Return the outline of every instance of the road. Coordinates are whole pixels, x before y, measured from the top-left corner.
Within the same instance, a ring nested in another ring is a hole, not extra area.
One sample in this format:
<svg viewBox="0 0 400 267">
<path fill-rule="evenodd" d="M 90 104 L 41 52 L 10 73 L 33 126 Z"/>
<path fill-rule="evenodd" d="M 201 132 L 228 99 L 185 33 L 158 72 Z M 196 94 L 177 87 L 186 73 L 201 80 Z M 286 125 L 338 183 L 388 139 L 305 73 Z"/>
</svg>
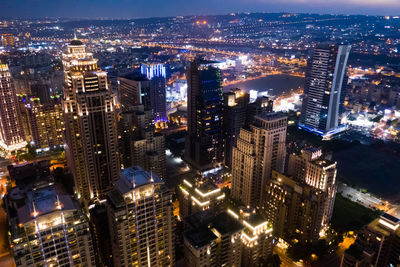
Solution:
<svg viewBox="0 0 400 267">
<path fill-rule="evenodd" d="M 274 249 L 274 254 L 277 254 L 279 257 L 281 261 L 281 267 L 299 267 L 304 266 L 304 264 L 297 262 L 295 262 L 288 257 L 285 252 L 285 250 L 277 246 L 275 246 Z"/>
<path fill-rule="evenodd" d="M 368 208 L 375 208 L 400 218 L 400 205 L 394 204 L 387 201 L 379 198 L 368 193 L 364 193 L 343 183 L 339 183 L 338 189 L 338 193 L 341 193 L 343 196 Z"/>
</svg>

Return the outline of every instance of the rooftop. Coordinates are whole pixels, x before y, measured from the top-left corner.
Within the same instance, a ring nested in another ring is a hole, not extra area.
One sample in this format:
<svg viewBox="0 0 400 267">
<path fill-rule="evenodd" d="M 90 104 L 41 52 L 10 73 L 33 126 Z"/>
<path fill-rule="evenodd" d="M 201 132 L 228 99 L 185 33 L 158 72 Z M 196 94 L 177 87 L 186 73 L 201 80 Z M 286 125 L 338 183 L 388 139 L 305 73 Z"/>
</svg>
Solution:
<svg viewBox="0 0 400 267">
<path fill-rule="evenodd" d="M 77 46 L 83 45 L 82 41 L 81 41 L 77 39 L 73 39 L 70 43 L 70 45 Z"/>
<path fill-rule="evenodd" d="M 125 169 L 124 168 L 121 172 L 121 179 L 119 179 L 116 183 L 118 189 L 120 189 L 120 192 L 124 194 L 125 193 L 131 190 L 139 187 L 145 185 L 155 183 L 162 183 L 162 180 L 153 172 L 148 172 L 144 170 L 140 167 L 138 166 L 134 166 L 136 167 L 132 167 Z"/>
<path fill-rule="evenodd" d="M 242 224 L 237 220 L 232 217 L 225 212 L 222 212 L 215 217 L 213 221 L 213 225 L 212 225 L 217 231 L 223 235 L 228 233 L 232 233 L 237 232 L 243 229 L 244 228 Z"/>
<path fill-rule="evenodd" d="M 332 167 L 334 165 L 336 165 L 336 162 L 324 159 L 317 159 L 313 161 L 312 162 L 316 165 L 317 165 L 321 166 L 325 168 Z"/>
<path fill-rule="evenodd" d="M 25 223 L 37 217 L 51 213 L 58 210 L 67 210 L 76 209 L 76 207 L 70 196 L 66 195 L 59 195 L 53 185 L 50 186 L 39 188 L 32 191 L 28 193 L 27 197 L 27 201 L 25 205 L 18 210 L 18 215 L 20 223 Z"/>
<path fill-rule="evenodd" d="M 184 235 L 189 242 L 196 248 L 200 248 L 209 244 L 213 241 L 217 239 L 217 237 L 211 230 L 206 228 L 201 230 L 196 229 L 192 231 L 184 233 Z"/>
<path fill-rule="evenodd" d="M 260 119 L 266 121 L 271 121 L 281 119 L 287 118 L 287 116 L 282 113 L 278 112 L 264 112 L 255 116 L 256 119 Z"/>
</svg>

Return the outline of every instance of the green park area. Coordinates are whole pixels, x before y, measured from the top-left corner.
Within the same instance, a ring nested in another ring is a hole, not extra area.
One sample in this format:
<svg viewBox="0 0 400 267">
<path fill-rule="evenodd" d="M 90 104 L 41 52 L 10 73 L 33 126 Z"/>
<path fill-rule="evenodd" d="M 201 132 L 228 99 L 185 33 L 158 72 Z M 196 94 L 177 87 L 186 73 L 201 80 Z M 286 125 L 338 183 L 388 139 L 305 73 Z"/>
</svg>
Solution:
<svg viewBox="0 0 400 267">
<path fill-rule="evenodd" d="M 305 145 L 311 145 L 317 147 L 321 147 L 325 153 L 332 152 L 332 160 L 337 161 L 338 177 L 339 180 L 355 188 L 359 188 L 390 201 L 400 202 L 400 194 L 399 190 L 400 186 L 400 145 L 393 143 L 386 143 L 378 141 L 370 145 L 364 145 L 357 141 L 350 142 L 339 138 L 327 141 L 324 141 L 319 137 L 305 131 L 298 129 L 296 125 L 288 127 L 288 142 L 296 142 L 301 148 Z"/>
<path fill-rule="evenodd" d="M 363 226 L 368 224 L 376 218 L 381 214 L 381 212 L 370 209 L 348 199 L 339 194 L 337 194 L 334 207 L 331 223 L 332 228 L 338 233 L 345 233 L 351 231 L 356 231 L 362 228 Z"/>
</svg>

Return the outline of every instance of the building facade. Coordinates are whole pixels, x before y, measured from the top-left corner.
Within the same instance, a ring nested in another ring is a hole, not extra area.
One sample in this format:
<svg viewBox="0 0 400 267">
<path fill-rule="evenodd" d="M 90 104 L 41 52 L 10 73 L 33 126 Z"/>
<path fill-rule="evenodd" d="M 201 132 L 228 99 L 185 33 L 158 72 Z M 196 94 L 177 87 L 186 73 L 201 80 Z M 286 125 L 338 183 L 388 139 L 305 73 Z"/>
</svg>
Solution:
<svg viewBox="0 0 400 267">
<path fill-rule="evenodd" d="M 19 150 L 25 147 L 27 144 L 25 137 L 21 120 L 21 113 L 19 107 L 16 93 L 10 71 L 9 70 L 8 65 L 0 63 L 0 148 L 7 153 Z"/>
<path fill-rule="evenodd" d="M 190 65 L 187 72 L 188 90 L 188 107 L 187 111 L 188 129 L 188 133 L 185 142 L 185 160 L 197 169 L 201 171 L 207 170 L 222 164 L 223 160 L 222 116 L 223 112 L 223 101 L 220 70 L 198 60 L 194 60 Z"/>
<path fill-rule="evenodd" d="M 358 266 L 363 267 L 372 266 L 376 267 L 381 266 L 400 266 L 400 219 L 389 214 L 385 213 L 381 217 L 376 219 L 359 231 L 355 242 L 343 255 L 340 267 Z"/>
<path fill-rule="evenodd" d="M 321 190 L 325 195 L 327 199 L 326 205 L 324 208 L 324 212 L 322 226 L 326 227 L 329 223 L 331 219 L 337 190 L 337 183 L 336 179 L 337 171 L 337 163 L 327 159 L 325 159 L 321 149 L 317 148 L 308 148 L 302 150 L 299 154 L 294 153 L 289 156 L 288 173 L 294 180 L 304 183 L 314 188 Z"/>
<path fill-rule="evenodd" d="M 321 190 L 310 186 L 305 183 L 297 181 L 278 172 L 273 171 L 272 178 L 267 187 L 263 210 L 268 219 L 273 225 L 275 236 L 281 238 L 290 243 L 294 240 L 304 243 L 317 241 L 320 237 L 320 233 L 323 231 L 324 223 L 325 210 L 329 202 L 327 198 L 327 194 Z"/>
<path fill-rule="evenodd" d="M 240 128 L 244 126 L 246 122 L 247 107 L 250 99 L 249 94 L 239 89 L 235 89 L 228 92 L 224 93 L 223 97 L 224 99 L 223 131 L 224 145 L 224 154 L 225 166 L 231 169 L 232 161 L 232 149 L 236 144 L 236 139 L 240 132 Z"/>
<path fill-rule="evenodd" d="M 164 183 L 156 174 L 145 171 L 139 167 L 133 167 L 122 170 L 120 179 L 116 182 L 113 190 L 108 193 L 107 202 L 107 209 L 112 247 L 112 251 L 114 266 L 174 266 L 174 261 L 173 230 L 174 224 L 173 219 L 172 196 L 170 191 L 166 187 Z"/>
<path fill-rule="evenodd" d="M 155 63 L 149 63 L 147 64 L 141 64 L 141 73 L 146 76 L 149 81 L 151 85 L 150 96 L 150 100 L 153 111 L 154 119 L 154 123 L 161 122 L 167 122 L 166 101 L 166 68 L 163 64 Z"/>
<path fill-rule="evenodd" d="M 92 240 L 89 228 L 89 222 L 87 217 L 80 208 L 78 203 L 69 196 L 60 194 L 57 192 L 54 186 L 47 184 L 48 185 L 37 186 L 31 191 L 27 193 L 25 205 L 19 208 L 13 213 L 9 208 L 8 212 L 10 228 L 10 235 L 9 237 L 16 266 L 84 266 L 91 267 L 96 265 Z"/>
<path fill-rule="evenodd" d="M 31 98 L 29 105 L 25 105 L 27 115 L 29 123 L 29 127 L 32 135 L 32 140 L 37 151 L 45 151 L 51 149 L 58 148 L 63 146 L 63 134 L 64 130 L 63 111 L 60 99 L 55 100 L 50 103 L 42 104 L 40 99 Z"/>
<path fill-rule="evenodd" d="M 84 45 L 78 40 L 73 40 L 68 47 L 67 53 L 63 54 L 63 62 L 65 74 L 65 83 L 63 101 L 64 120 L 66 129 L 65 140 L 68 165 L 74 176 L 76 195 L 86 201 L 103 198 L 113 186 L 114 181 L 118 178 L 120 165 L 119 163 L 117 137 L 116 114 L 116 98 L 108 88 L 107 73 L 98 69 L 96 60 L 91 53 L 87 52 Z"/>
<path fill-rule="evenodd" d="M 122 167 L 127 168 L 131 166 L 140 166 L 147 171 L 152 171 L 162 178 L 166 178 L 166 166 L 165 143 L 165 139 L 164 135 L 155 132 L 155 129 L 153 121 L 153 114 L 152 110 L 145 109 L 143 105 L 139 105 L 131 108 L 131 111 L 121 113 L 119 117 L 119 142 Z"/>
<path fill-rule="evenodd" d="M 206 212 L 194 214 L 185 220 L 185 226 L 186 230 L 184 234 L 184 260 L 185 266 L 207 267 L 228 266 L 237 267 L 241 266 L 242 254 L 242 247 L 241 238 L 243 231 L 243 225 L 239 221 L 232 217 L 226 212 Z"/>
<path fill-rule="evenodd" d="M 118 101 L 120 105 L 120 108 L 122 112 L 128 111 L 133 107 L 139 105 L 143 105 L 147 109 L 152 109 L 150 99 L 151 83 L 144 75 L 140 75 L 132 73 L 119 77 L 118 78 Z"/>
<path fill-rule="evenodd" d="M 334 134 L 343 130 L 343 126 L 340 126 L 340 116 L 343 111 L 344 99 L 346 93 L 347 81 L 346 67 L 351 47 L 350 45 L 321 44 L 316 47 L 313 54 L 307 64 L 306 76 L 299 127 L 327 138 Z"/>
<path fill-rule="evenodd" d="M 233 149 L 232 164 L 232 197 L 247 206 L 256 207 L 260 207 L 266 186 L 271 177 L 272 170 L 283 171 L 285 160 L 287 121 L 287 117 L 278 113 L 263 113 L 258 116 L 255 116 L 253 124 L 240 130 L 236 145 Z"/>
<path fill-rule="evenodd" d="M 225 199 L 225 194 L 221 192 L 221 189 L 210 181 L 189 181 L 184 179 L 182 184 L 179 186 L 180 192 L 178 192 L 179 202 L 179 214 L 181 218 L 184 218 L 195 213 L 203 211 L 210 209 L 214 211 L 220 210 Z"/>
</svg>

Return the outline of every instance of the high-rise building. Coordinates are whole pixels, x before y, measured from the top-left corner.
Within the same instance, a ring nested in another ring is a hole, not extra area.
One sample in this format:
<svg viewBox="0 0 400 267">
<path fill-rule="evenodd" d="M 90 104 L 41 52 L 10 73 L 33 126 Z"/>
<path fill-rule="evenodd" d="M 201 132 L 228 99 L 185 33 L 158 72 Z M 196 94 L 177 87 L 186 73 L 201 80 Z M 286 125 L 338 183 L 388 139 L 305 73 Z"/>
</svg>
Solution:
<svg viewBox="0 0 400 267">
<path fill-rule="evenodd" d="M 235 89 L 228 92 L 224 93 L 223 124 L 224 151 L 225 166 L 231 168 L 232 158 L 232 149 L 236 144 L 236 139 L 239 134 L 240 128 L 244 126 L 246 122 L 247 107 L 250 99 L 247 93 L 239 89 Z"/>
<path fill-rule="evenodd" d="M 244 226 L 241 238 L 242 246 L 242 259 L 241 266 L 246 267 L 259 266 L 260 262 L 264 262 L 271 257 L 273 250 L 273 236 L 272 234 L 273 230 L 271 222 L 267 221 L 265 217 L 256 212 L 256 210 L 250 207 L 242 207 L 235 211 L 229 208 L 227 212 Z"/>
<path fill-rule="evenodd" d="M 297 181 L 278 172 L 273 171 L 272 178 L 267 186 L 263 210 L 268 219 L 273 225 L 274 231 L 274 235 L 288 242 L 296 239 L 301 243 L 317 241 L 324 226 L 324 218 L 325 210 L 328 205 L 329 201 L 326 193 L 319 189 L 306 184 L 306 183 Z"/>
<path fill-rule="evenodd" d="M 244 226 L 239 221 L 232 217 L 226 212 L 218 213 L 207 212 L 203 213 L 197 213 L 185 219 L 186 231 L 184 234 L 184 260 L 185 266 L 207 267 L 216 266 L 228 266 L 237 267 L 241 266 L 242 252 L 242 246 L 241 239 Z"/>
<path fill-rule="evenodd" d="M 307 64 L 303 101 L 299 126 L 304 129 L 327 138 L 345 129 L 340 123 L 340 116 L 343 111 L 344 99 L 346 92 L 347 81 L 346 66 L 349 55 L 351 49 L 350 45 L 321 44 L 314 49 L 314 53 Z"/>
<path fill-rule="evenodd" d="M 185 160 L 199 170 L 202 171 L 209 169 L 221 164 L 223 160 L 223 146 L 222 129 L 223 102 L 220 70 L 208 64 L 197 59 L 190 64 L 187 74 L 188 88 L 188 107 L 187 111 L 188 129 L 188 133 L 185 142 Z"/>
<path fill-rule="evenodd" d="M 231 169 L 232 163 L 232 150 L 236 143 L 240 130 L 243 126 L 252 124 L 256 115 L 267 112 L 272 112 L 273 102 L 272 100 L 265 96 L 257 98 L 255 102 L 249 103 L 250 99 L 250 95 L 247 93 L 239 89 L 233 89 L 228 92 L 224 93 L 223 124 L 224 153 L 225 165 Z"/>
<path fill-rule="evenodd" d="M 27 145 L 25 138 L 21 120 L 21 113 L 19 107 L 16 93 L 11 75 L 8 66 L 0 63 L 0 148 L 7 153 L 19 150 L 23 148 Z"/>
<path fill-rule="evenodd" d="M 318 159 L 322 156 L 322 151 L 320 148 L 314 147 L 304 149 L 299 152 L 301 153 L 293 153 L 289 155 L 288 166 L 287 174 L 292 177 L 296 180 L 300 181 L 304 181 L 306 176 L 307 168 L 307 164 L 313 160 Z"/>
<path fill-rule="evenodd" d="M 42 104 L 41 99 L 35 98 L 31 98 L 28 104 L 25 105 L 26 112 L 28 115 L 29 127 L 31 131 L 33 144 L 37 151 L 45 151 L 51 149 L 57 148 L 63 145 L 63 134 L 64 130 L 63 111 L 60 99 L 53 99 L 50 103 Z"/>
<path fill-rule="evenodd" d="M 201 180 L 195 181 L 189 181 L 184 179 L 182 184 L 178 186 L 180 190 L 179 195 L 179 214 L 181 218 L 184 218 L 195 213 L 210 209 L 214 211 L 220 210 L 223 206 L 222 204 L 225 199 L 225 194 L 221 192 L 221 189 L 216 185 L 210 181 L 205 181 Z"/>
<path fill-rule="evenodd" d="M 297 181 L 303 182 L 312 187 L 323 191 L 326 196 L 327 200 L 324 210 L 323 220 L 322 224 L 324 227 L 328 225 L 332 216 L 333 208 L 337 190 L 336 173 L 337 175 L 337 163 L 330 160 L 325 159 L 321 149 L 317 148 L 308 148 L 303 150 L 298 154 L 294 153 L 289 156 L 288 173 L 291 177 Z"/>
<path fill-rule="evenodd" d="M 135 73 L 131 73 L 120 77 L 118 77 L 118 100 L 120 104 L 121 111 L 129 111 L 133 106 L 142 105 L 147 109 L 152 109 L 150 99 L 151 83 L 146 76 Z"/>
<path fill-rule="evenodd" d="M 122 165 L 125 168 L 132 166 L 140 166 L 147 171 L 152 171 L 162 178 L 166 178 L 166 166 L 165 143 L 165 139 L 164 135 L 155 132 L 154 127 L 152 110 L 146 110 L 142 104 L 137 106 L 131 107 L 131 111 L 124 112 L 120 114 L 119 125 L 120 138 L 119 143 L 120 148 Z"/>
<path fill-rule="evenodd" d="M 263 113 L 268 113 L 273 111 L 273 100 L 270 98 L 266 96 L 262 96 L 257 98 L 254 102 L 248 104 L 247 108 L 246 119 L 246 124 L 250 125 L 251 124 L 253 123 L 254 119 L 255 116 L 260 114 Z"/>
<path fill-rule="evenodd" d="M 68 51 L 63 56 L 63 61 L 66 84 L 64 88 L 63 105 L 64 113 L 66 153 L 68 165 L 74 176 L 76 195 L 86 201 L 97 198 L 102 198 L 113 186 L 114 181 L 118 179 L 119 173 L 119 162 L 118 153 L 115 98 L 108 86 L 106 73 L 98 69 L 96 60 L 91 53 L 87 52 L 81 41 L 74 39 L 68 47 Z"/>
<path fill-rule="evenodd" d="M 340 267 L 358 266 L 363 267 L 371 266 L 375 267 L 386 266 L 400 266 L 400 219 L 397 218 L 389 214 L 385 213 L 381 217 L 376 219 L 368 225 L 361 229 L 357 235 L 357 238 L 355 242 L 343 255 Z"/>
<path fill-rule="evenodd" d="M 279 113 L 263 113 L 254 117 L 254 123 L 248 127 L 241 127 L 236 146 L 233 148 L 232 157 L 232 197 L 247 206 L 259 207 L 262 202 L 264 191 L 271 177 L 272 170 L 283 171 L 285 160 L 287 121 L 287 117 Z"/>
<path fill-rule="evenodd" d="M 271 224 L 258 214 L 251 208 L 237 209 L 235 208 L 224 211 L 218 210 L 214 211 L 210 209 L 190 215 L 183 220 L 184 224 L 184 250 L 185 266 L 241 266 L 245 267 L 258 266 L 260 262 L 266 261 L 272 254 L 273 244 L 272 229 Z"/>
<path fill-rule="evenodd" d="M 141 64 L 141 73 L 146 76 L 149 81 L 150 79 L 151 85 L 150 97 L 151 105 L 153 110 L 154 120 L 156 123 L 160 121 L 165 122 L 167 121 L 166 104 L 166 69 L 163 64 L 151 63 L 146 64 Z"/>
<path fill-rule="evenodd" d="M 115 187 L 112 191 L 108 193 L 107 204 L 108 215 L 113 255 L 114 266 L 174 266 L 173 225 L 173 217 L 172 196 L 162 180 L 154 173 L 145 171 L 139 167 L 133 167 L 122 170 L 120 179 L 115 183 Z"/>
<path fill-rule="evenodd" d="M 8 216 L 10 227 L 10 237 L 11 250 L 15 260 L 16 266 L 87 266 L 96 266 L 88 218 L 82 211 L 78 203 L 69 196 L 58 193 L 54 185 L 48 184 L 44 184 L 40 186 L 35 186 L 33 190 L 27 193 L 24 205 L 13 211 L 13 205 L 8 206 Z"/>
</svg>

